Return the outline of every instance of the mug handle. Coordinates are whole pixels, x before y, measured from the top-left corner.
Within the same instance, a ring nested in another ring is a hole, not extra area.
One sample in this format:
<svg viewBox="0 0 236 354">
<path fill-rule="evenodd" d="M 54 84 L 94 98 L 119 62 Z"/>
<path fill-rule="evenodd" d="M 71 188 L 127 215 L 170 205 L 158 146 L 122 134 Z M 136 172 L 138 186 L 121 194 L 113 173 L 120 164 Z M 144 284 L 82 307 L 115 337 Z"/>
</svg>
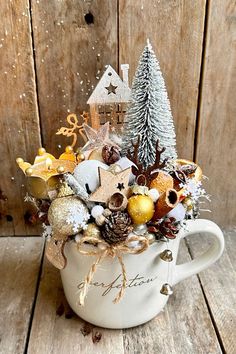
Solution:
<svg viewBox="0 0 236 354">
<path fill-rule="evenodd" d="M 220 228 L 213 222 L 209 220 L 203 219 L 199 219 L 195 220 L 189 220 L 186 225 L 186 230 L 180 231 L 180 240 L 188 236 L 192 236 L 198 234 L 206 234 L 214 236 L 214 241 L 210 248 L 201 255 L 195 259 L 191 261 L 175 266 L 175 268 L 173 276 L 173 280 L 172 284 L 174 285 L 183 280 L 193 275 L 198 273 L 207 268 L 217 261 L 223 253 L 224 247 L 224 237 L 222 232 Z"/>
</svg>

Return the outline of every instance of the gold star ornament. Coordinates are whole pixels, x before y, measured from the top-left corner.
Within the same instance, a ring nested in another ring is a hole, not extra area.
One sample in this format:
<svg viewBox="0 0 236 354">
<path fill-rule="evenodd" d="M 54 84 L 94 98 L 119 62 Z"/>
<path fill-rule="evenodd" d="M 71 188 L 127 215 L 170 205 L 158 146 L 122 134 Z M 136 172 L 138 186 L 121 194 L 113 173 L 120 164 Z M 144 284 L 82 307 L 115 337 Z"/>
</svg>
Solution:
<svg viewBox="0 0 236 354">
<path fill-rule="evenodd" d="M 116 174 L 114 174 L 110 171 L 99 168 L 100 187 L 93 193 L 91 195 L 89 199 L 91 201 L 105 203 L 107 203 L 111 196 L 115 193 L 119 192 L 126 196 L 128 196 L 129 192 L 129 188 L 130 189 L 128 185 L 131 172 L 131 168 L 128 168 Z"/>
</svg>

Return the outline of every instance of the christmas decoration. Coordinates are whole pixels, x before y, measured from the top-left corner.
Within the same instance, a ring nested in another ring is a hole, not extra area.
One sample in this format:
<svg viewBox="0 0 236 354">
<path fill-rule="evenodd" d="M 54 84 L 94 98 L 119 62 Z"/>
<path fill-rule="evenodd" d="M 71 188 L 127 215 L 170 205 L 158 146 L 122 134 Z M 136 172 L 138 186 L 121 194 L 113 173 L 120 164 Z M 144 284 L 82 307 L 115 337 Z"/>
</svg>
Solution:
<svg viewBox="0 0 236 354">
<path fill-rule="evenodd" d="M 167 189 L 172 189 L 174 185 L 174 183 L 173 179 L 168 173 L 164 172 L 159 172 L 157 177 L 152 180 L 150 184 L 150 188 L 152 188 L 156 189 L 159 193 L 160 194 L 164 193 Z"/>
<path fill-rule="evenodd" d="M 171 286 L 169 285 L 171 284 L 165 283 L 162 287 L 160 291 L 161 294 L 168 296 L 173 294 L 173 290 Z"/>
<path fill-rule="evenodd" d="M 154 220 L 160 219 L 173 209 L 178 203 L 179 201 L 179 197 L 175 189 L 167 189 L 159 198 L 157 203 L 156 206 L 154 217 Z"/>
<path fill-rule="evenodd" d="M 35 197 L 41 199 L 50 199 L 49 193 L 55 191 L 58 185 L 60 176 L 67 172 L 72 172 L 76 166 L 75 162 L 68 160 L 63 160 L 57 159 L 52 155 L 47 153 L 45 149 L 40 148 L 36 157 L 33 165 L 24 162 L 23 159 L 19 158 L 16 160 L 19 166 L 27 176 L 27 183 L 30 194 Z"/>
<path fill-rule="evenodd" d="M 69 196 L 74 195 L 74 192 L 73 191 L 66 182 L 64 182 L 60 184 L 59 191 L 57 195 L 57 198 Z"/>
<path fill-rule="evenodd" d="M 50 240 L 46 242 L 46 249 L 45 251 L 47 258 L 56 268 L 61 269 L 65 268 L 66 264 L 66 258 L 64 254 L 64 249 L 65 241 L 63 240 L 57 240 L 53 238 L 50 239 Z"/>
<path fill-rule="evenodd" d="M 170 262 L 174 259 L 173 258 L 171 250 L 167 249 L 165 250 L 160 254 L 160 258 L 164 261 L 166 262 Z"/>
<path fill-rule="evenodd" d="M 170 218 L 164 218 L 164 219 L 160 224 L 159 228 L 159 232 L 165 237 L 169 239 L 173 239 L 177 237 L 176 236 L 179 230 L 177 226 L 176 225 L 176 220 L 172 217 L 168 217 Z"/>
<path fill-rule="evenodd" d="M 76 196 L 80 197 L 83 201 L 87 201 L 89 197 L 89 195 L 85 188 L 79 184 L 75 178 L 71 175 L 70 174 L 66 174 L 65 176 L 64 174 L 64 178 L 67 183 L 70 187 Z"/>
<path fill-rule="evenodd" d="M 101 205 L 97 205 L 93 207 L 91 211 L 91 215 L 95 218 L 103 214 L 104 210 L 104 209 Z"/>
<path fill-rule="evenodd" d="M 114 174 L 109 171 L 104 170 L 101 168 L 99 168 L 100 186 L 94 193 L 92 193 L 89 199 L 90 201 L 94 201 L 103 203 L 107 203 L 110 197 L 115 193 L 119 191 L 126 196 L 128 195 L 129 191 L 128 180 L 129 182 L 129 176 L 131 171 L 129 168 L 116 174 Z"/>
<path fill-rule="evenodd" d="M 91 237 L 95 238 L 100 239 L 101 233 L 100 228 L 94 223 L 90 223 L 86 226 L 88 227 L 84 230 L 83 235 L 85 237 Z"/>
<path fill-rule="evenodd" d="M 122 125 L 126 111 L 128 103 L 130 99 L 130 89 L 128 86 L 128 76 L 129 64 L 121 64 L 121 70 L 123 74 L 123 81 L 119 76 L 113 68 L 109 64 L 103 75 L 95 89 L 89 98 L 87 102 L 89 104 L 92 124 L 92 128 L 99 129 L 100 125 L 104 124 L 109 121 L 112 130 L 121 130 Z"/>
<path fill-rule="evenodd" d="M 132 229 L 131 222 L 131 220 L 128 214 L 128 213 L 121 211 L 116 211 L 118 212 L 113 212 L 107 219 L 101 231 L 102 238 L 108 243 L 111 244 L 116 244 L 125 241 L 125 240 Z"/>
<path fill-rule="evenodd" d="M 164 168 L 165 166 L 165 162 L 164 160 L 161 164 L 160 162 L 161 154 L 165 151 L 165 147 L 160 150 L 159 149 L 159 143 L 158 139 L 156 142 L 155 157 L 154 163 L 145 168 L 143 163 L 139 161 L 138 152 L 138 151 L 140 144 L 140 136 L 139 134 L 137 141 L 137 143 L 132 142 L 133 149 L 133 153 L 132 154 L 130 150 L 128 150 L 127 155 L 130 161 L 131 161 L 135 164 L 132 167 L 132 172 L 136 177 L 136 181 L 138 184 L 147 185 L 149 186 L 151 181 L 157 177 L 159 173 L 158 169 Z"/>
<path fill-rule="evenodd" d="M 125 241 L 121 243 L 110 244 L 103 240 L 91 237 L 85 237 L 81 238 L 77 245 L 78 250 L 81 254 L 91 256 L 98 256 L 94 263 L 92 265 L 87 275 L 84 280 L 84 285 L 79 295 L 79 304 L 83 306 L 88 290 L 90 284 L 96 271 L 97 267 L 106 257 L 117 258 L 120 264 L 122 273 L 122 284 L 120 289 L 117 295 L 113 301 L 113 303 L 119 302 L 123 296 L 127 285 L 127 278 L 125 266 L 122 258 L 122 254 L 139 254 L 145 251 L 148 247 L 148 241 L 145 237 L 133 235 L 133 236 L 129 238 L 127 237 Z M 90 250 L 86 250 L 82 247 L 88 243 L 93 244 L 97 244 L 97 248 L 92 251 Z M 138 246 L 134 248 L 129 245 L 138 240 Z"/>
<path fill-rule="evenodd" d="M 69 114 L 67 118 L 67 122 L 73 127 L 71 128 L 63 127 L 59 129 L 59 131 L 55 134 L 59 135 L 61 134 L 68 137 L 73 137 L 73 141 L 71 146 L 72 148 L 76 145 L 77 139 L 77 135 L 74 131 L 78 129 L 79 133 L 86 142 L 86 137 L 84 133 L 84 129 L 83 124 L 79 125 L 78 122 L 79 122 L 77 116 L 74 114 Z M 84 113 L 80 116 L 85 124 L 88 122 L 88 115 L 86 112 L 82 112 Z"/>
<path fill-rule="evenodd" d="M 110 198 L 108 204 L 109 209 L 113 211 L 125 210 L 127 206 L 128 202 L 127 198 L 122 193 L 118 192 L 115 192 Z"/>
<path fill-rule="evenodd" d="M 120 159 L 120 155 L 118 147 L 105 145 L 102 150 L 102 156 L 104 161 L 109 165 L 113 164 L 119 160 Z"/>
<path fill-rule="evenodd" d="M 91 151 L 98 148 L 102 147 L 105 145 L 112 146 L 116 146 L 116 144 L 110 140 L 109 135 L 109 122 L 105 124 L 97 131 L 86 124 L 83 125 L 84 130 L 88 139 L 88 142 L 84 145 L 83 150 L 84 151 Z"/>
<path fill-rule="evenodd" d="M 99 161 L 104 162 L 103 155 L 102 157 L 102 152 L 103 148 L 101 146 L 100 148 L 92 150 L 93 151 L 89 154 L 88 159 L 89 160 L 95 160 Z"/>
<path fill-rule="evenodd" d="M 161 147 L 166 147 L 161 157 L 162 161 L 166 158 L 175 159 L 177 158 L 175 146 L 176 142 L 173 120 L 171 112 L 170 103 L 168 98 L 164 80 L 160 68 L 159 64 L 149 41 L 148 41 L 141 56 L 132 86 L 131 97 L 131 102 L 125 120 L 125 126 L 123 140 L 123 152 L 125 153 L 132 148 L 131 142 L 134 137 L 140 135 L 140 147 L 138 151 L 138 157 L 140 162 L 146 168 L 153 164 L 155 160 L 155 144 L 158 139 Z"/>
<path fill-rule="evenodd" d="M 99 185 L 99 168 L 105 170 L 109 169 L 107 165 L 99 161 L 93 160 L 86 160 L 82 162 L 75 168 L 73 174 L 75 185 L 77 181 L 77 183 L 90 194 L 97 190 L 97 189 Z"/>
<path fill-rule="evenodd" d="M 134 223 L 135 224 L 142 224 L 147 222 L 152 219 L 152 218 L 154 214 L 154 203 L 150 197 L 142 195 L 135 195 L 131 197 L 130 197 L 128 201 L 128 212 Z"/>
<path fill-rule="evenodd" d="M 72 146 L 67 146 L 64 153 L 60 155 L 59 159 L 66 160 L 68 160 L 76 162 L 77 161 L 76 156 L 76 154 L 75 154 Z"/>
<path fill-rule="evenodd" d="M 76 250 L 86 257 L 95 257 L 79 291 L 78 297 L 79 303 L 83 305 L 97 267 L 106 258 L 118 259 L 121 272 L 121 284 L 117 287 L 119 291 L 114 300 L 115 303 L 121 300 L 128 286 L 126 268 L 123 255 L 134 255 L 144 252 L 151 246 L 153 251 L 158 242 L 168 242 L 168 248 L 162 247 L 159 253 L 159 262 L 168 268 L 173 259 L 171 243 L 178 235 L 186 220 L 198 218 L 201 198 L 210 199 L 202 187 L 202 170 L 195 162 L 176 158 L 175 143 L 175 134 L 167 95 L 163 78 L 156 58 L 149 43 L 145 48 L 140 61 L 133 84 L 131 103 L 126 119 L 123 137 L 122 157 L 120 153 L 121 139 L 112 131 L 122 124 L 126 104 L 130 98 L 130 90 L 127 83 L 127 66 L 123 67 L 125 75 L 123 82 L 110 66 L 89 99 L 92 127 L 88 125 L 88 115 L 85 111 L 79 118 L 73 113 L 67 117 L 68 127 L 63 127 L 56 133 L 73 139 L 59 157 L 54 157 L 43 148 L 39 149 L 33 164 L 26 162 L 21 158 L 17 158 L 17 163 L 26 176 L 29 194 L 24 199 L 34 205 L 34 212 L 30 219 L 34 223 L 40 221 L 43 225 L 42 235 L 46 240 L 46 255 L 50 262 L 59 269 L 66 267 L 67 260 L 64 251 L 65 244 L 71 242 L 76 246 Z M 167 274 L 167 280 L 160 290 L 163 295 L 170 295 L 172 291 Z M 76 146 L 78 139 L 86 142 L 80 146 Z M 107 104 L 112 104 L 109 114 Z"/>
<path fill-rule="evenodd" d="M 106 217 L 103 215 L 98 215 L 95 219 L 96 224 L 99 226 L 105 225 L 104 224 L 106 220 Z"/>
<path fill-rule="evenodd" d="M 69 214 L 67 218 L 66 219 L 66 223 L 70 225 L 73 225 L 73 232 L 77 233 L 78 232 L 82 230 L 87 228 L 87 221 L 89 220 L 90 216 L 90 215 L 88 212 L 88 210 L 82 202 L 79 206 L 76 202 L 74 206 L 72 202 L 69 208 Z"/>
<path fill-rule="evenodd" d="M 49 222 L 52 227 L 53 235 L 55 239 L 59 240 L 63 239 L 67 239 L 69 235 L 74 235 L 80 231 L 85 227 L 86 227 L 86 223 L 89 219 L 89 214 L 87 208 L 81 200 L 74 196 L 70 196 L 66 197 L 57 198 L 52 201 L 51 205 L 48 212 L 48 218 Z"/>
</svg>

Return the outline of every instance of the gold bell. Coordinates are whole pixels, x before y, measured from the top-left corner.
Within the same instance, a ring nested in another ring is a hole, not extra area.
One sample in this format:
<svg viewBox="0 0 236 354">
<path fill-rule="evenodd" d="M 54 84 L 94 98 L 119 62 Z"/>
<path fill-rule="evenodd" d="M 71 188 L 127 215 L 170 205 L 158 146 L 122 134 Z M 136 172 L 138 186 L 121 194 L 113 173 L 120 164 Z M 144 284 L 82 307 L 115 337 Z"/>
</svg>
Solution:
<svg viewBox="0 0 236 354">
<path fill-rule="evenodd" d="M 173 290 L 171 286 L 169 285 L 171 284 L 166 283 L 164 284 L 163 285 L 160 291 L 161 294 L 168 296 L 173 294 Z"/>
<path fill-rule="evenodd" d="M 164 261 L 166 262 L 170 262 L 173 261 L 173 258 L 171 250 L 167 249 L 165 250 L 160 254 L 160 258 Z"/>
</svg>

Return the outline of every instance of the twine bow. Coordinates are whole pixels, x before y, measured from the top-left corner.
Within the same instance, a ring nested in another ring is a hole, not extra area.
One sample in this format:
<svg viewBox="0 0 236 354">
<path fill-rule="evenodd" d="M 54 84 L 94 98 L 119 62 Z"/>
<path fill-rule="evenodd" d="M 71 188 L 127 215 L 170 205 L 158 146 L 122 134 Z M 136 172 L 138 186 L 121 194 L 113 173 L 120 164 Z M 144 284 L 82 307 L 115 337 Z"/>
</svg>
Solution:
<svg viewBox="0 0 236 354">
<path fill-rule="evenodd" d="M 84 255 L 98 256 L 96 260 L 92 265 L 87 275 L 84 280 L 84 285 L 79 294 L 79 304 L 83 306 L 85 298 L 88 292 L 88 290 L 98 266 L 107 256 L 113 258 L 117 257 L 121 267 L 122 273 L 122 287 L 113 301 L 113 303 L 119 302 L 123 296 L 127 285 L 127 276 L 125 266 L 122 258 L 122 254 L 139 254 L 146 250 L 149 246 L 149 242 L 146 237 L 133 235 L 126 241 L 116 245 L 111 245 L 103 240 L 91 236 L 84 237 L 78 242 L 77 246 L 80 253 Z M 92 250 L 87 250 L 83 249 L 84 243 L 97 244 L 96 249 Z M 137 241 L 140 243 L 134 248 L 131 247 L 131 242 Z"/>
</svg>

